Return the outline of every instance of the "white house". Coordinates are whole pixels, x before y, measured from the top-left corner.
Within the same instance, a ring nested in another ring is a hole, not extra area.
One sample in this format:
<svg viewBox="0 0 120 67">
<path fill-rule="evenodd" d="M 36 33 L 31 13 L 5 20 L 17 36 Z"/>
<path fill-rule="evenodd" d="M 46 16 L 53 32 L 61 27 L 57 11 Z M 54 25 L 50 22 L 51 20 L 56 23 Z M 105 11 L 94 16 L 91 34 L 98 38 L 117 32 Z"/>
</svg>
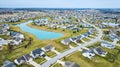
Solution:
<svg viewBox="0 0 120 67">
<path fill-rule="evenodd" d="M 108 48 L 109 49 L 114 49 L 115 47 L 115 45 L 113 44 L 107 43 L 109 42 L 101 42 L 101 46 L 104 47 Z"/>
</svg>

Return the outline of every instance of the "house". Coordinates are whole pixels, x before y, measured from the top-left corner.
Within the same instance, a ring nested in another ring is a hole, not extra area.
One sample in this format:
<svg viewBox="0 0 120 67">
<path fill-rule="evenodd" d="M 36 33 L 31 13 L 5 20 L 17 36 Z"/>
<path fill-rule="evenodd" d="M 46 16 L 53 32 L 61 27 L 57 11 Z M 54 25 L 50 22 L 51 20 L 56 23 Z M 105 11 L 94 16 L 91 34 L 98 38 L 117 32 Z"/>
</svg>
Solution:
<svg viewBox="0 0 120 67">
<path fill-rule="evenodd" d="M 109 38 L 113 41 L 115 40 L 119 41 L 120 40 L 119 36 L 118 36 L 115 34 L 109 34 Z"/>
<path fill-rule="evenodd" d="M 73 26 L 68 26 L 67 28 L 68 30 L 72 30 L 73 28 Z"/>
<path fill-rule="evenodd" d="M 76 42 L 76 39 L 78 38 L 72 37 L 71 36 L 70 41 L 75 42 Z"/>
<path fill-rule="evenodd" d="M 32 53 L 30 55 L 34 58 L 36 58 L 40 56 L 45 57 L 46 56 L 44 52 L 39 48 L 37 49 L 36 49 L 30 52 Z"/>
<path fill-rule="evenodd" d="M 102 43 L 101 41 L 101 46 L 104 47 L 105 47 L 109 49 L 114 49 L 115 47 L 115 45 L 104 41 Z"/>
<path fill-rule="evenodd" d="M 92 48 L 88 50 L 84 49 L 82 50 L 82 54 L 83 56 L 88 58 L 91 59 L 95 56 L 95 54 L 93 50 L 95 48 Z"/>
<path fill-rule="evenodd" d="M 31 56 L 29 54 L 25 54 L 27 55 L 24 55 L 21 57 L 14 60 L 14 62 L 18 65 L 20 65 L 26 62 L 28 62 L 32 60 Z"/>
<path fill-rule="evenodd" d="M 22 43 L 22 42 L 21 38 L 17 37 L 14 37 L 12 41 L 12 43 L 13 41 L 15 45 L 18 45 Z"/>
<path fill-rule="evenodd" d="M 51 45 L 49 45 L 42 48 L 42 50 L 46 52 L 49 51 L 54 50 L 56 48 Z"/>
<path fill-rule="evenodd" d="M 1 38 L 0 39 L 0 45 L 5 45 L 6 44 L 7 46 L 8 42 L 8 41 Z"/>
<path fill-rule="evenodd" d="M 16 67 L 16 65 L 12 62 L 8 60 L 6 60 L 5 62 L 4 60 L 2 67 Z"/>
<path fill-rule="evenodd" d="M 69 38 L 67 39 L 65 39 L 60 42 L 65 45 L 69 45 L 71 41 Z"/>
<path fill-rule="evenodd" d="M 80 39 L 81 40 L 84 36 L 85 35 L 80 35 L 76 37 L 78 38 L 76 39 Z"/>
<path fill-rule="evenodd" d="M 76 32 L 77 32 L 81 29 L 77 28 L 73 28 L 72 30 Z"/>
<path fill-rule="evenodd" d="M 107 52 L 98 47 L 96 48 L 94 48 L 94 50 L 95 54 L 100 55 L 100 56 L 105 57 L 107 53 Z"/>
<path fill-rule="evenodd" d="M 24 39 L 24 35 L 18 32 L 11 32 L 11 36 L 14 37 L 18 37 L 22 39 Z"/>
<path fill-rule="evenodd" d="M 77 63 L 68 61 L 66 61 L 64 67 L 80 67 Z"/>
<path fill-rule="evenodd" d="M 11 27 L 7 24 L 2 24 L 2 28 L 6 29 L 6 30 L 10 28 Z"/>
</svg>

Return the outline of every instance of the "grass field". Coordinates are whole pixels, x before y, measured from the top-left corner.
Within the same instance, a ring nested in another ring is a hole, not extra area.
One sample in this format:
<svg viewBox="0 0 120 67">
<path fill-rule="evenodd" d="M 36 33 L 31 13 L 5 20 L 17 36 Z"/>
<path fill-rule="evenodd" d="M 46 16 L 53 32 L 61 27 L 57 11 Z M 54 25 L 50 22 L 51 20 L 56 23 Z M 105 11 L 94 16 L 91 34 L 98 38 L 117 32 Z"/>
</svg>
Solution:
<svg viewBox="0 0 120 67">
<path fill-rule="evenodd" d="M 62 40 L 71 36 L 75 36 L 86 32 L 88 30 L 86 29 L 82 30 L 76 33 L 72 33 L 72 31 L 66 30 L 64 31 L 61 29 L 54 30 L 56 29 L 52 30 L 54 29 L 49 29 L 46 27 L 42 27 L 44 28 L 40 27 L 31 25 L 31 27 L 38 28 L 39 29 L 51 31 L 55 32 L 59 32 L 64 34 L 64 36 L 60 38 L 51 40 L 38 40 L 37 37 L 36 37 L 33 35 L 29 33 L 25 32 L 22 31 L 19 27 L 13 26 L 12 25 L 11 30 L 17 31 L 20 32 L 25 35 L 25 37 L 27 40 L 23 42 L 24 43 L 18 46 L 16 46 L 13 48 L 15 49 L 10 52 L 9 51 L 7 48 L 9 46 L 4 46 L 4 50 L 0 51 L 0 66 L 1 66 L 4 60 L 7 59 L 13 62 L 15 59 L 21 57 L 23 55 L 31 53 L 29 52 L 35 49 L 43 47 L 49 44 L 51 44 L 55 47 L 57 51 L 62 52 L 68 49 L 69 49 L 69 47 L 62 44 L 61 45 L 61 40 Z M 30 45 L 26 48 L 24 47 L 28 42 L 30 36 L 33 40 L 31 45 Z M 49 56 L 52 56 L 54 54 L 55 56 L 55 53 L 49 52 L 51 53 L 45 53 Z M 22 65 L 22 67 L 27 67 L 27 65 Z M 41 59 L 35 61 L 40 62 L 41 62 Z M 2 59 L 2 56 L 6 57 L 4 58 L 6 59 Z"/>
<path fill-rule="evenodd" d="M 79 52 L 76 52 L 73 54 L 69 56 L 64 58 L 63 61 L 68 61 L 75 62 L 81 66 L 79 67 L 119 67 L 120 65 L 120 64 L 119 60 L 116 60 L 116 61 L 112 63 L 108 61 L 102 57 L 96 55 L 92 60 L 89 59 L 84 57 L 83 55 L 82 57 L 82 53 L 78 51 Z M 58 67 L 56 66 L 61 67 L 61 65 L 59 64 L 57 64 L 53 67 Z"/>
</svg>

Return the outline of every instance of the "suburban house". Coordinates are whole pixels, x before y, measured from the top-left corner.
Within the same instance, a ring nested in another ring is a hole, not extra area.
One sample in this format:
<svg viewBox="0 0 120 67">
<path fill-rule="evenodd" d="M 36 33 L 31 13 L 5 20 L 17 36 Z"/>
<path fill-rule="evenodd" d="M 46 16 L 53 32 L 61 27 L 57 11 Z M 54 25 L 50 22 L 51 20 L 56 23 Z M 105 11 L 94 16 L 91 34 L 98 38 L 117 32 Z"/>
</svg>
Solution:
<svg viewBox="0 0 120 67">
<path fill-rule="evenodd" d="M 13 41 L 15 45 L 18 45 L 22 43 L 22 42 L 21 38 L 17 37 L 15 37 L 12 39 L 12 43 Z"/>
<path fill-rule="evenodd" d="M 96 48 L 94 48 L 94 50 L 95 54 L 100 55 L 100 56 L 105 57 L 107 53 L 107 52 L 98 47 Z"/>
<path fill-rule="evenodd" d="M 30 52 L 32 53 L 30 55 L 34 58 L 36 58 L 40 56 L 45 57 L 46 56 L 44 52 L 39 48 L 37 49 L 36 49 Z"/>
<path fill-rule="evenodd" d="M 109 37 L 113 42 L 114 40 L 119 41 L 120 40 L 119 36 L 118 36 L 115 34 L 109 34 Z"/>
<path fill-rule="evenodd" d="M 84 34 L 82 34 L 86 37 L 87 37 L 91 35 L 91 34 L 92 33 L 88 32 Z"/>
<path fill-rule="evenodd" d="M 0 39 L 0 45 L 8 44 L 8 41 L 1 38 Z"/>
<path fill-rule="evenodd" d="M 7 30 L 3 28 L 1 29 L 0 30 L 0 35 L 10 35 L 10 32 Z"/>
<path fill-rule="evenodd" d="M 69 37 L 68 39 L 65 39 L 60 42 L 65 45 L 69 45 L 71 41 Z"/>
<path fill-rule="evenodd" d="M 14 37 L 18 37 L 22 39 L 24 39 L 24 35 L 18 32 L 11 32 L 11 36 Z"/>
<path fill-rule="evenodd" d="M 6 30 L 10 28 L 11 27 L 7 24 L 2 24 L 2 26 L 1 24 L 2 28 L 6 29 Z"/>
<path fill-rule="evenodd" d="M 81 40 L 84 36 L 85 35 L 80 35 L 76 37 L 78 38 L 76 39 L 80 39 Z"/>
<path fill-rule="evenodd" d="M 68 61 L 66 61 L 64 67 L 80 67 L 77 63 Z"/>
<path fill-rule="evenodd" d="M 32 60 L 31 56 L 29 54 L 25 54 L 27 55 L 24 55 L 21 57 L 14 60 L 14 62 L 18 65 L 20 65 L 26 62 L 28 62 Z"/>
<path fill-rule="evenodd" d="M 76 32 L 77 32 L 81 29 L 77 28 L 73 28 L 72 30 Z"/>
<path fill-rule="evenodd" d="M 8 41 L 1 38 L 0 39 L 0 50 L 4 49 L 3 48 L 3 45 L 7 45 L 8 43 Z"/>
<path fill-rule="evenodd" d="M 16 65 L 12 62 L 8 60 L 6 60 L 5 62 L 4 60 L 2 67 L 16 67 Z"/>
<path fill-rule="evenodd" d="M 89 50 L 84 49 L 82 50 L 82 54 L 83 56 L 88 58 L 91 59 L 95 56 L 95 54 L 93 50 L 94 50 L 94 48 L 90 48 Z"/>
<path fill-rule="evenodd" d="M 51 45 L 49 45 L 42 48 L 42 50 L 46 52 L 49 51 L 54 50 L 56 48 Z"/>
<path fill-rule="evenodd" d="M 104 47 L 105 47 L 109 49 L 114 49 L 115 47 L 115 45 L 104 41 L 102 43 L 101 41 L 101 46 Z"/>
<path fill-rule="evenodd" d="M 72 37 L 71 36 L 70 41 L 75 42 L 76 42 L 76 39 L 78 38 Z"/>
</svg>

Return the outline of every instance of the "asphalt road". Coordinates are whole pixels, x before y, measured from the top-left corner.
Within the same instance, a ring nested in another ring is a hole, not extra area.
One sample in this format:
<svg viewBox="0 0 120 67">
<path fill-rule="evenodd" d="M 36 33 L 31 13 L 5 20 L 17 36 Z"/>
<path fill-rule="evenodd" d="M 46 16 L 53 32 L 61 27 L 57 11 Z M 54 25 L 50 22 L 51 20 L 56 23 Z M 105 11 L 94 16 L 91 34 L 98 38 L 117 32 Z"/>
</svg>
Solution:
<svg viewBox="0 0 120 67">
<path fill-rule="evenodd" d="M 56 62 L 58 61 L 56 60 L 58 60 L 69 54 L 70 54 L 80 49 L 93 43 L 99 41 L 101 41 L 100 37 L 101 38 L 102 37 L 102 33 L 101 29 L 100 29 L 97 27 L 91 24 L 86 22 L 86 21 L 83 20 L 83 22 L 92 26 L 97 30 L 99 34 L 98 35 L 96 38 L 91 40 L 92 41 L 87 42 L 82 45 L 80 45 L 74 48 L 68 50 L 52 58 L 41 65 L 40 67 L 49 67 Z"/>
</svg>

